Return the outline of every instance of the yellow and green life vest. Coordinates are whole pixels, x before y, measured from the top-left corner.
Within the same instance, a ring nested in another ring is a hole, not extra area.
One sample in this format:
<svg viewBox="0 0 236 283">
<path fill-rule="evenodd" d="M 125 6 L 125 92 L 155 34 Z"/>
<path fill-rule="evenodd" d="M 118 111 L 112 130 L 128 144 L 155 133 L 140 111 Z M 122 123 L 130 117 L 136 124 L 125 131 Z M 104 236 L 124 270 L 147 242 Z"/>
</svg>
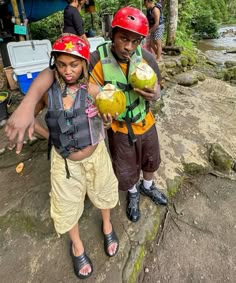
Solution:
<svg viewBox="0 0 236 283">
<path fill-rule="evenodd" d="M 117 61 L 113 55 L 111 51 L 111 42 L 108 42 L 98 47 L 99 52 L 102 65 L 104 80 L 104 85 L 108 83 L 113 84 L 116 88 L 121 90 L 125 93 L 126 99 L 126 110 L 118 116 L 118 121 L 125 121 L 127 124 L 128 130 L 131 123 L 139 123 L 140 121 L 144 121 L 146 115 L 149 109 L 149 105 L 148 102 L 135 92 L 129 83 L 128 79 L 130 74 L 134 69 L 136 65 L 142 62 L 142 54 L 140 45 L 134 53 L 131 58 L 135 65 L 131 61 L 128 65 L 128 71 L 126 77 L 119 65 Z"/>
</svg>

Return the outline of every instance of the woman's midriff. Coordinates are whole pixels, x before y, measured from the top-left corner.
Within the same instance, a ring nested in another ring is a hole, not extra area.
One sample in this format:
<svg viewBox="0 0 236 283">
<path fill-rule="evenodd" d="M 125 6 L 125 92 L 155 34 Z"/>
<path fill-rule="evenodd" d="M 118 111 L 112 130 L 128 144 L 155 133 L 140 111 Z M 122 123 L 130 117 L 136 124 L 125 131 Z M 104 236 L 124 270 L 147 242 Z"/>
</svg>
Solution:
<svg viewBox="0 0 236 283">
<path fill-rule="evenodd" d="M 81 150 L 71 153 L 67 159 L 69 159 L 73 161 L 80 161 L 86 158 L 87 158 L 92 155 L 92 153 L 96 150 L 97 146 L 97 143 L 96 145 L 92 145 L 88 146 L 85 148 Z M 58 149 L 55 150 L 60 154 Z"/>
</svg>

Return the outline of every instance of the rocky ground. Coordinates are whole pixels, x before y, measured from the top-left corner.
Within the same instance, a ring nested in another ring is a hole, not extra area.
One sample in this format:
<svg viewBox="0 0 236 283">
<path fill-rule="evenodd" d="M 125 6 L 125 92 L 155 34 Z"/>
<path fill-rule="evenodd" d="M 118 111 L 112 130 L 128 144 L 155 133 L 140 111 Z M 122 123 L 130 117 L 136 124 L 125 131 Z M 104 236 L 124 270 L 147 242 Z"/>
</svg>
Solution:
<svg viewBox="0 0 236 283">
<path fill-rule="evenodd" d="M 141 273 L 137 282 L 142 283 L 181 282 L 207 282 L 211 283 L 220 282 L 235 282 L 236 274 L 236 239 L 235 235 L 236 227 L 236 212 L 235 208 L 236 194 L 236 182 L 217 177 L 213 175 L 203 175 L 195 178 L 186 179 L 179 192 L 173 200 L 173 206 L 166 213 L 163 222 L 163 228 L 156 239 L 152 242 L 148 248 L 148 254 L 145 259 Z"/>
<path fill-rule="evenodd" d="M 170 197 L 170 205 L 167 209 L 154 206 L 150 200 L 145 198 L 141 199 L 142 219 L 135 224 L 129 222 L 125 215 L 125 195 L 120 193 L 120 204 L 112 211 L 112 220 L 120 239 L 120 251 L 117 257 L 110 259 L 105 256 L 103 249 L 103 241 L 100 229 L 101 221 L 98 213 L 87 199 L 84 214 L 81 221 L 81 233 L 85 241 L 86 249 L 94 263 L 95 271 L 93 275 L 87 282 L 121 283 L 172 282 L 235 282 L 236 274 L 235 242 L 236 196 L 235 172 L 236 142 L 236 103 L 235 88 L 227 83 L 208 76 L 214 70 L 210 69 L 209 73 L 202 74 L 193 70 L 186 70 L 185 75 L 170 77 L 166 82 L 161 102 L 152 106 L 154 111 L 159 111 L 156 117 L 156 124 L 159 134 L 161 147 L 162 163 L 155 177 L 157 183 Z M 57 239 L 49 214 L 49 163 L 46 157 L 47 141 L 37 140 L 26 144 L 20 156 L 7 149 L 7 142 L 1 127 L 0 132 L 0 182 L 0 274 L 2 282 L 16 283 L 25 282 L 55 282 L 72 283 L 78 281 L 73 273 L 68 249 L 69 241 L 67 235 Z M 177 69 L 179 62 L 166 57 L 163 72 L 170 73 Z M 9 109 L 10 113 L 22 98 L 20 92 L 14 92 L 12 96 L 13 102 Z M 20 162 L 24 162 L 24 169 L 21 174 L 16 174 L 15 167 Z"/>
</svg>

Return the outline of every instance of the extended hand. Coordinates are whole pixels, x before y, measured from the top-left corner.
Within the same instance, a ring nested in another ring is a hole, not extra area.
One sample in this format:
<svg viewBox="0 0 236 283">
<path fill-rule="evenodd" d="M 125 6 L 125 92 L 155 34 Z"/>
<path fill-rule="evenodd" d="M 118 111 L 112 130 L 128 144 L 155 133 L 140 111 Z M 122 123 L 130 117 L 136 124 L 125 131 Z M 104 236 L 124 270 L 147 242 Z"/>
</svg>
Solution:
<svg viewBox="0 0 236 283">
<path fill-rule="evenodd" d="M 23 145 L 25 133 L 28 132 L 28 135 L 30 139 L 32 139 L 34 130 L 34 115 L 29 116 L 26 112 L 28 111 L 23 111 L 23 109 L 17 108 L 8 120 L 5 127 L 5 133 L 9 141 L 9 148 L 13 148 L 16 143 L 16 152 L 18 155 L 21 151 Z"/>
</svg>

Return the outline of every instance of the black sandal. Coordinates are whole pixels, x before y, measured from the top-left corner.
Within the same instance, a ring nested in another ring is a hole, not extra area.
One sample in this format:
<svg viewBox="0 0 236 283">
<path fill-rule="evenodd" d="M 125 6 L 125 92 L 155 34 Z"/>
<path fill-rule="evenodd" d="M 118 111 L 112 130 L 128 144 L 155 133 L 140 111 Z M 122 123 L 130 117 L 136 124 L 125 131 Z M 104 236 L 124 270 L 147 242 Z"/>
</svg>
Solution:
<svg viewBox="0 0 236 283">
<path fill-rule="evenodd" d="M 92 263 L 90 259 L 86 254 L 85 251 L 82 255 L 78 256 L 74 256 L 72 248 L 72 244 L 71 242 L 70 252 L 70 256 L 71 254 L 74 269 L 75 275 L 80 279 L 85 279 L 89 277 L 93 272 L 93 267 Z M 81 274 L 80 271 L 85 265 L 87 265 L 88 263 L 91 267 L 91 272 L 86 275 Z"/>
<path fill-rule="evenodd" d="M 103 232 L 104 235 L 104 250 L 106 254 L 110 257 L 112 257 L 116 255 L 119 249 L 119 241 L 113 228 L 112 226 L 112 231 L 108 234 L 106 234 Z M 117 245 L 116 250 L 114 254 L 110 254 L 108 250 L 109 246 L 113 243 L 117 243 Z M 103 227 L 102 226 L 102 231 L 103 231 Z"/>
</svg>

